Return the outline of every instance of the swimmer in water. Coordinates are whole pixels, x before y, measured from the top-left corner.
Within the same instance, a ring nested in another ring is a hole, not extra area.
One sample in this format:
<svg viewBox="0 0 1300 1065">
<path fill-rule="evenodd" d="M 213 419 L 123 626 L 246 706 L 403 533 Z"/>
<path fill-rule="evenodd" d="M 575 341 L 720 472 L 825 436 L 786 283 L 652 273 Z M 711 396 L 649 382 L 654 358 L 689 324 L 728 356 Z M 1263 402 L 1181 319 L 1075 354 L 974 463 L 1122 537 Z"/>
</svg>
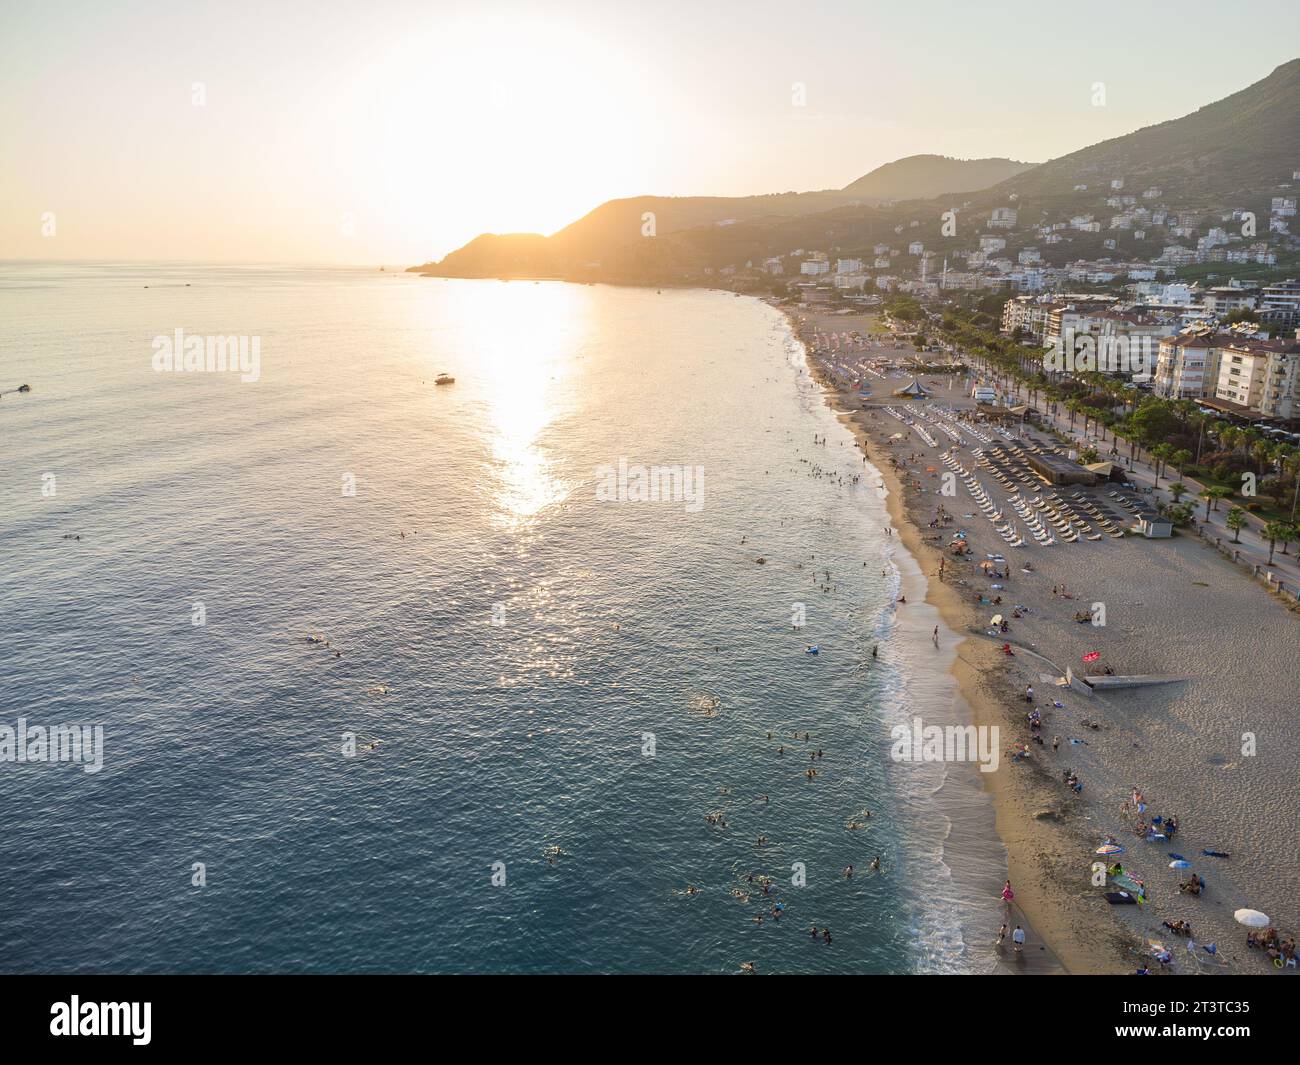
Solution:
<svg viewBox="0 0 1300 1065">
<path fill-rule="evenodd" d="M 875 871 L 879 871 L 881 867 L 880 864 L 880 857 L 876 856 L 870 864 L 870 868 Z"/>
</svg>

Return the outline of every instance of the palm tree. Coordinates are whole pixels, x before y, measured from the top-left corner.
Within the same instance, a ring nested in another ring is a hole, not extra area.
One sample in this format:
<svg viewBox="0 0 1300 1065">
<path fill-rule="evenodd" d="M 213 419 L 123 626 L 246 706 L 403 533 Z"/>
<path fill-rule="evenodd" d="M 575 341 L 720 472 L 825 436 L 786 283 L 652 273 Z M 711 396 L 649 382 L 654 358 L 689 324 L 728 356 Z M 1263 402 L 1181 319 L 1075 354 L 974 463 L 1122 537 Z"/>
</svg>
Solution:
<svg viewBox="0 0 1300 1065">
<path fill-rule="evenodd" d="M 1295 488 L 1290 515 L 1290 519 L 1294 524 L 1296 517 L 1297 505 L 1300 501 L 1300 448 L 1289 449 L 1287 457 L 1283 461 L 1283 469 L 1289 471 L 1295 483 Z"/>
<path fill-rule="evenodd" d="M 1222 449 L 1229 452 L 1235 451 L 1238 444 L 1239 436 L 1239 430 L 1232 426 L 1224 426 L 1219 431 L 1217 435 L 1218 446 Z"/>
<path fill-rule="evenodd" d="M 1155 487 L 1158 487 L 1158 483 L 1166 460 L 1172 452 L 1172 446 L 1166 443 L 1161 443 L 1150 449 L 1152 455 L 1156 461 L 1154 464 L 1155 474 Z"/>
<path fill-rule="evenodd" d="M 1289 522 L 1280 522 L 1283 529 L 1283 548 L 1282 552 L 1285 556 L 1290 542 L 1300 537 L 1300 528 Z"/>
<path fill-rule="evenodd" d="M 1235 544 L 1240 542 L 1240 531 L 1247 523 L 1247 519 L 1246 512 L 1241 507 L 1233 506 L 1228 512 L 1225 518 L 1225 523 L 1229 529 L 1233 530 L 1235 535 L 1232 541 Z"/>
<path fill-rule="evenodd" d="M 1186 449 L 1179 449 L 1171 454 L 1169 461 L 1179 469 L 1181 475 L 1186 464 L 1190 462 L 1192 455 L 1190 451 Z"/>
<path fill-rule="evenodd" d="M 1214 505 L 1213 509 L 1217 511 L 1218 507 L 1218 500 L 1229 497 L 1233 494 L 1231 489 L 1224 487 L 1215 486 L 1210 489 L 1211 496 L 1214 501 Z"/>
<path fill-rule="evenodd" d="M 1262 473 L 1272 456 L 1272 448 L 1268 442 L 1263 440 L 1256 440 L 1251 447 L 1251 457 L 1253 457 L 1256 463 L 1258 471 Z"/>
<path fill-rule="evenodd" d="M 1269 541 L 1270 549 L 1267 565 L 1272 565 L 1276 542 L 1286 540 L 1291 531 L 1286 523 L 1279 521 L 1270 521 L 1265 526 L 1263 532 L 1264 537 Z"/>
<path fill-rule="evenodd" d="M 1172 496 L 1175 504 L 1179 503 L 1182 497 L 1188 490 L 1185 484 L 1180 481 L 1168 486 L 1168 491 Z"/>
</svg>

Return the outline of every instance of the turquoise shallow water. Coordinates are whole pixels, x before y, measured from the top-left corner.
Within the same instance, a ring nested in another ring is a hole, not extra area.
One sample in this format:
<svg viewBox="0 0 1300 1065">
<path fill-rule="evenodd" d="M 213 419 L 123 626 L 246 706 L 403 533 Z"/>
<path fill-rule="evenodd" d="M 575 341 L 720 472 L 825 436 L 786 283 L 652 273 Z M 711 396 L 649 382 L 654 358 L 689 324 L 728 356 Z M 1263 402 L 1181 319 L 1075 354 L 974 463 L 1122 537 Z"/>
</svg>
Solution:
<svg viewBox="0 0 1300 1065">
<path fill-rule="evenodd" d="M 969 947 L 969 893 L 939 859 L 948 824 L 931 799 L 936 784 L 889 764 L 886 726 L 925 686 L 905 657 L 864 670 L 872 643 L 890 640 L 896 580 L 873 478 L 812 383 L 778 313 L 726 294 L 523 283 L 451 282 L 358 271 L 289 268 L 12 264 L 0 268 L 0 389 L 30 382 L 32 394 L 0 398 L 0 638 L 7 663 L 3 721 L 104 726 L 105 768 L 92 776 L 71 765 L 0 765 L 6 848 L 0 879 L 0 965 L 18 971 L 556 971 L 785 972 L 930 971 L 979 967 Z M 153 372 L 151 340 L 175 331 L 260 338 L 261 376 Z M 619 462 L 704 468 L 704 503 L 599 501 L 596 468 Z M 775 877 L 771 898 L 738 899 L 750 873 Z M 780 922 L 751 920 L 778 898 L 788 907 Z M 343 756 L 345 733 L 380 746 Z M 876 812 L 868 830 L 844 828 L 864 807 Z M 810 924 L 832 928 L 832 946 L 811 942 Z M 206 864 L 207 886 L 190 885 L 194 862 Z M 885 876 L 866 875 L 875 853 L 885 855 Z M 804 863 L 807 886 L 791 886 L 792 864 Z M 323 633 L 342 657 L 304 638 Z"/>
</svg>

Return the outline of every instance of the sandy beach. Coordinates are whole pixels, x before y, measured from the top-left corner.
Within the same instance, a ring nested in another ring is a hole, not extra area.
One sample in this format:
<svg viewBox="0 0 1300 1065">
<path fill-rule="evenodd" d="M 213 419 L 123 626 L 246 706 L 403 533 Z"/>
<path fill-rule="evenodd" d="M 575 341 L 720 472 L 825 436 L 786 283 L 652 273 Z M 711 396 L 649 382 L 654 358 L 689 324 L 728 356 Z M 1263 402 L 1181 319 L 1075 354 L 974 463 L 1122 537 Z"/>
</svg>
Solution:
<svg viewBox="0 0 1300 1065">
<path fill-rule="evenodd" d="M 1300 815 L 1295 789 L 1297 743 L 1291 718 L 1300 684 L 1300 620 L 1191 533 L 1154 541 L 1130 534 L 1042 545 L 1025 536 L 1025 547 L 1008 547 L 959 477 L 955 497 L 941 495 L 946 453 L 1003 507 L 1010 496 L 979 464 L 975 451 L 1006 440 L 985 424 L 967 432 L 969 379 L 921 374 L 917 379 L 932 394 L 918 401 L 892 394 L 914 379 L 912 372 L 874 374 L 858 369 L 876 359 L 899 363 L 915 353 L 888 340 L 848 344 L 846 335 L 880 333 L 876 318 L 801 307 L 786 312 L 809 352 L 809 364 L 883 480 L 898 533 L 928 579 L 925 598 L 961 637 L 953 673 L 976 724 L 999 727 L 1003 758 L 997 772 L 977 774 L 992 797 L 1016 904 L 1065 971 L 1073 973 L 1132 973 L 1154 941 L 1168 948 L 1174 960 L 1162 971 L 1278 973 L 1261 950 L 1249 948 L 1232 912 L 1244 906 L 1264 911 L 1284 939 L 1300 933 L 1300 905 L 1295 896 Z M 1111 906 L 1105 895 L 1121 886 L 1095 884 L 1096 849 L 1109 838 L 1125 849 L 1116 859 L 1145 887 L 1145 904 Z M 1055 683 L 1067 670 L 1182 677 L 1169 684 L 1088 694 Z M 1175 816 L 1176 838 L 1147 840 L 1151 818 Z M 1005 578 L 992 578 L 976 564 L 997 553 L 1007 557 Z M 1163 925 L 1165 921 L 1190 923 L 1195 948 Z M 972 551 L 958 559 L 946 547 L 960 529 Z M 1192 872 L 1206 882 L 1199 896 L 1179 891 Z M 1104 603 L 1104 626 L 1074 620 Z M 995 898 L 988 907 L 993 934 L 1006 914 Z M 1026 714 L 1034 708 L 1042 717 L 1037 742 Z M 1045 445 L 1048 437 L 1015 427 L 1011 432 Z M 1007 618 L 1007 634 L 989 624 L 995 612 Z M 867 380 L 872 397 L 860 400 L 855 381 Z M 1073 769 L 1083 789 L 1076 793 L 1063 779 Z M 941 505 L 951 523 L 931 528 Z M 1106 488 L 1086 490 L 1105 506 Z M 1081 659 L 1094 650 L 1101 656 L 1090 668 Z M 1191 868 L 1170 868 L 1175 854 Z M 1028 754 L 1011 761 L 1019 744 Z"/>
</svg>

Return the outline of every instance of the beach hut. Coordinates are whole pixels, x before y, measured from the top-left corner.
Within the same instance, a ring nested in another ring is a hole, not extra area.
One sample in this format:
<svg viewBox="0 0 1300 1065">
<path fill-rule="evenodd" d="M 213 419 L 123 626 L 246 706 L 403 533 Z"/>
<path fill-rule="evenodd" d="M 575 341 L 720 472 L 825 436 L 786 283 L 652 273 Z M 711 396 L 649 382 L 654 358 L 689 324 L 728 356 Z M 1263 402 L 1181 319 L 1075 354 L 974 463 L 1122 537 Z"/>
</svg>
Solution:
<svg viewBox="0 0 1300 1065">
<path fill-rule="evenodd" d="M 1138 515 L 1139 530 L 1145 538 L 1167 538 L 1171 536 L 1173 527 L 1170 520 L 1153 512 L 1146 512 Z"/>
</svg>

